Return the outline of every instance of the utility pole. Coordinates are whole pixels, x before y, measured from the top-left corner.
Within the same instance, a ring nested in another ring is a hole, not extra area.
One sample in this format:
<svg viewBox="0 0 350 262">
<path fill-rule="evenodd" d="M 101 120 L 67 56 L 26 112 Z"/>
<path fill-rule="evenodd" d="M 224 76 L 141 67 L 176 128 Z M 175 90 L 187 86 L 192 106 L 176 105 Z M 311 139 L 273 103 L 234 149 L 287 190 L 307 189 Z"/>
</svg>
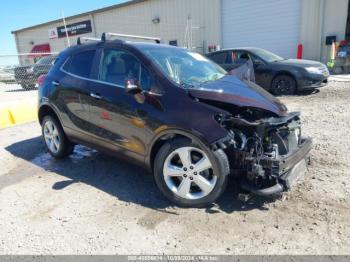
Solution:
<svg viewBox="0 0 350 262">
<path fill-rule="evenodd" d="M 63 10 L 61 12 L 64 26 L 65 30 L 66 37 L 67 41 L 68 47 L 70 47 L 70 41 L 67 29 L 66 22 Z"/>
</svg>

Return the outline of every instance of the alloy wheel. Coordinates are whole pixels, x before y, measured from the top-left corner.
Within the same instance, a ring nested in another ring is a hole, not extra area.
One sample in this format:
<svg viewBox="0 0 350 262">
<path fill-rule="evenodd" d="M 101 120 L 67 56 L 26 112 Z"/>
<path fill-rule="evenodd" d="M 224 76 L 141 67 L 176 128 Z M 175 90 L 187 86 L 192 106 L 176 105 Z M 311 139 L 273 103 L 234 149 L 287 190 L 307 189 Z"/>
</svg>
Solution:
<svg viewBox="0 0 350 262">
<path fill-rule="evenodd" d="M 279 81 L 278 80 L 277 86 L 277 90 L 278 90 L 280 94 L 284 94 L 289 92 L 291 85 L 289 81 L 284 79 Z"/>
<path fill-rule="evenodd" d="M 60 147 L 60 139 L 57 127 L 55 125 L 52 121 L 49 120 L 45 122 L 44 129 L 44 137 L 46 144 L 48 148 L 51 152 L 56 154 L 59 151 Z"/>
<path fill-rule="evenodd" d="M 213 174 L 213 168 L 209 157 L 200 149 L 193 147 L 182 147 L 173 151 L 166 159 L 164 163 L 163 170 L 164 179 L 167 186 L 173 193 L 182 198 L 189 199 L 199 199 L 208 195 L 215 187 L 217 180 L 217 176 Z"/>
</svg>

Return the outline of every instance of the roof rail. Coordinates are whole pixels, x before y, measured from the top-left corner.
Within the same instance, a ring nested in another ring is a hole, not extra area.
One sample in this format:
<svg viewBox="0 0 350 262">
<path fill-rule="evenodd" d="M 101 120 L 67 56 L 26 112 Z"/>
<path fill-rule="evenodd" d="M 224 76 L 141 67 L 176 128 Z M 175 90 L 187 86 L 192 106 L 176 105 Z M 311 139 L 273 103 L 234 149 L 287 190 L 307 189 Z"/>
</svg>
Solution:
<svg viewBox="0 0 350 262">
<path fill-rule="evenodd" d="M 131 35 L 125 34 L 121 34 L 117 33 L 105 32 L 107 33 L 103 33 L 101 39 L 102 41 L 106 41 L 108 37 L 112 37 L 114 36 L 119 37 L 123 37 L 137 39 L 148 40 L 152 40 L 159 44 L 161 40 L 160 38 L 144 36 Z"/>
<path fill-rule="evenodd" d="M 85 42 L 90 41 L 100 41 L 102 40 L 98 38 L 88 37 L 78 37 L 77 40 L 77 45 L 81 45 L 82 44 L 82 40 L 85 40 Z"/>
</svg>

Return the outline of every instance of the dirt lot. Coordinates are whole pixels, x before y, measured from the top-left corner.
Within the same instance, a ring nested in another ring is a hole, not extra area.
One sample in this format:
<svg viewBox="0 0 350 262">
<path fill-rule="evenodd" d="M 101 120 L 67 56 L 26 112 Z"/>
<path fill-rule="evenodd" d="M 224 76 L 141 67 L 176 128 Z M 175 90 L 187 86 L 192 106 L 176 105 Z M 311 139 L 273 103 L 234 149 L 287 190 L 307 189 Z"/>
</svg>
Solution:
<svg viewBox="0 0 350 262">
<path fill-rule="evenodd" d="M 53 159 L 46 153 L 40 138 L 40 128 L 36 122 L 0 131 L 0 254 L 140 254 L 329 254 L 349 254 L 350 246 L 350 134 L 350 83 L 332 83 L 317 94 L 281 98 L 291 110 L 301 110 L 305 133 L 313 137 L 312 165 L 293 191 L 286 193 L 281 199 L 269 200 L 255 197 L 245 204 L 236 200 L 233 182 L 218 203 L 207 209 L 184 209 L 173 207 L 159 193 L 151 177 L 141 169 L 83 147 L 78 147 L 70 158 L 59 161 Z"/>
</svg>

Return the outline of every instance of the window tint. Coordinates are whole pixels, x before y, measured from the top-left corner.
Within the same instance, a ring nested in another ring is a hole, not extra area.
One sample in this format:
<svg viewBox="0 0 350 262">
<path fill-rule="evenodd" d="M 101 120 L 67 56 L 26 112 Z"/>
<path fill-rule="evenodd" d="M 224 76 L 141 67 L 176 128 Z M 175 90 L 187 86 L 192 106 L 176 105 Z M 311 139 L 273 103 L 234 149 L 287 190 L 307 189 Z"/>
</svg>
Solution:
<svg viewBox="0 0 350 262">
<path fill-rule="evenodd" d="M 101 63 L 99 74 L 99 80 L 117 85 L 123 88 L 125 84 L 125 80 L 130 78 L 138 80 L 142 89 L 148 91 L 155 89 L 155 81 L 153 76 L 149 72 L 147 68 L 143 65 L 140 62 L 135 56 L 127 52 L 122 50 L 112 49 L 108 50 L 108 49 L 104 51 Z"/>
<path fill-rule="evenodd" d="M 210 59 L 217 63 L 218 64 L 223 64 L 227 63 L 227 52 L 221 52 L 210 56 Z"/>
<path fill-rule="evenodd" d="M 90 50 L 92 51 L 87 51 L 76 54 L 69 58 L 69 59 L 65 64 L 63 68 L 65 70 L 71 73 L 79 76 L 88 78 L 90 75 L 93 63 L 95 52 L 94 50 Z"/>
<path fill-rule="evenodd" d="M 142 65 L 141 68 L 141 72 L 139 82 L 142 89 L 146 91 L 150 91 L 159 92 L 155 90 L 156 88 L 154 77 L 150 74 L 148 70 Z"/>
<path fill-rule="evenodd" d="M 249 59 L 250 61 L 250 56 L 247 52 L 241 51 L 233 51 L 232 54 L 232 60 L 234 64 L 241 64 L 247 62 Z"/>
<path fill-rule="evenodd" d="M 263 61 L 261 59 L 254 55 L 250 55 L 250 57 L 253 63 L 263 63 Z"/>
<path fill-rule="evenodd" d="M 137 58 L 129 53 L 124 51 L 115 49 L 111 50 L 106 49 L 104 52 L 103 57 L 101 63 L 99 75 L 99 80 L 115 84 L 119 86 L 124 87 L 125 81 L 128 78 L 140 79 L 140 67 L 141 65 Z"/>
</svg>

